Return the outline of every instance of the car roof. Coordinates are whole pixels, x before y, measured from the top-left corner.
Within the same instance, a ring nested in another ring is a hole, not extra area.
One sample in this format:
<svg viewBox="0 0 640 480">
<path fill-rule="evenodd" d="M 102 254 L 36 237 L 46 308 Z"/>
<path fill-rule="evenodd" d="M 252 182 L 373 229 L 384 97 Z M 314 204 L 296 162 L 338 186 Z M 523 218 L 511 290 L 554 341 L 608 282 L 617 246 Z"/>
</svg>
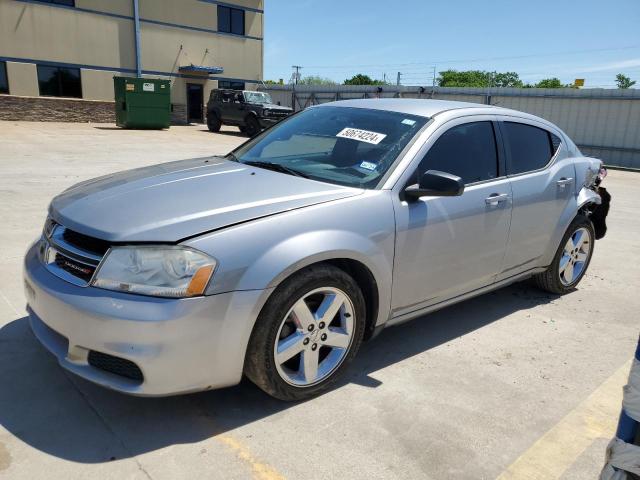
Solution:
<svg viewBox="0 0 640 480">
<path fill-rule="evenodd" d="M 515 112 L 505 108 L 475 103 L 444 100 L 405 98 L 371 98 L 369 99 L 354 99 L 325 103 L 317 107 L 328 106 L 363 108 L 390 111 L 427 117 L 431 117 L 445 111 L 461 109 L 479 108 L 495 110 L 496 113 L 508 111 Z"/>
</svg>

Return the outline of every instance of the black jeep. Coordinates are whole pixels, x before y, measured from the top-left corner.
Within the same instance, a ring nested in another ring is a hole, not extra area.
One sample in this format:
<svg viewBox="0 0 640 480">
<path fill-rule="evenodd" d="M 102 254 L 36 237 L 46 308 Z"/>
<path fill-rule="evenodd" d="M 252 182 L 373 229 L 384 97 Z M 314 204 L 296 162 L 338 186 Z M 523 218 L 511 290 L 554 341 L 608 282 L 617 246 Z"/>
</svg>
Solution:
<svg viewBox="0 0 640 480">
<path fill-rule="evenodd" d="M 272 125 L 292 114 L 292 109 L 274 104 L 269 94 L 263 92 L 220 89 L 211 90 L 210 98 L 207 104 L 207 124 L 210 131 L 218 133 L 222 124 L 238 126 L 241 131 L 251 137 L 259 133 L 262 129 Z"/>
</svg>

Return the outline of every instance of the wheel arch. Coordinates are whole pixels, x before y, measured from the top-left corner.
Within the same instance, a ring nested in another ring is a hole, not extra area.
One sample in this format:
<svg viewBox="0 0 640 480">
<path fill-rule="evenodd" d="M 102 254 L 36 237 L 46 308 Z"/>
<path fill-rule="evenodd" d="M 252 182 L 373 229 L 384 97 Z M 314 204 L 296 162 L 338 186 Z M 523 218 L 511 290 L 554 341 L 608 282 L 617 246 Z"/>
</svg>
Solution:
<svg viewBox="0 0 640 480">
<path fill-rule="evenodd" d="M 590 205 L 597 205 L 601 204 L 601 197 L 594 191 L 583 186 L 577 196 L 576 202 L 578 211 Z"/>
<path fill-rule="evenodd" d="M 253 110 L 249 110 L 244 117 L 243 120 L 245 123 L 246 125 L 246 123 L 249 118 L 253 118 L 257 120 L 259 120 L 257 113 Z"/>
<path fill-rule="evenodd" d="M 576 217 L 580 215 L 584 215 L 584 209 L 590 205 L 599 202 L 600 198 L 596 193 L 583 187 L 582 191 L 586 190 L 592 193 L 596 197 L 586 194 L 583 199 L 579 196 L 572 196 L 572 200 L 568 204 L 559 219 L 555 230 L 547 246 L 542 265 L 546 266 L 550 264 L 567 230 Z"/>
<path fill-rule="evenodd" d="M 357 259 L 342 252 L 323 252 L 325 253 L 306 258 L 284 270 L 272 280 L 269 286 L 272 294 L 279 285 L 292 276 L 311 267 L 325 264 L 338 268 L 352 277 L 361 290 L 365 300 L 366 316 L 365 339 L 371 338 L 380 322 L 381 316 L 381 301 L 385 303 L 384 296 L 381 291 L 381 286 L 371 268 L 361 259 Z"/>
<path fill-rule="evenodd" d="M 361 290 L 365 300 L 366 311 L 365 326 L 365 340 L 371 338 L 374 333 L 377 321 L 379 309 L 379 295 L 378 284 L 371 270 L 364 264 L 356 260 L 349 258 L 335 258 L 319 262 L 334 266 L 342 270 L 353 278 Z"/>
</svg>

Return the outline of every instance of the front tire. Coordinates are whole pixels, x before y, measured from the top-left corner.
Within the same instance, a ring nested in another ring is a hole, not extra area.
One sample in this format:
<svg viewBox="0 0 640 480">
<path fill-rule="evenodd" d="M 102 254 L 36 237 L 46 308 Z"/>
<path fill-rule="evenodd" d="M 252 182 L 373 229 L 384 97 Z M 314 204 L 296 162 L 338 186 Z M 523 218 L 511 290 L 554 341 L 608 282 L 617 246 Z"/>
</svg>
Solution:
<svg viewBox="0 0 640 480">
<path fill-rule="evenodd" d="M 250 339 L 245 362 L 245 374 L 257 386 L 273 397 L 288 401 L 299 401 L 319 395 L 327 391 L 336 381 L 356 354 L 363 340 L 366 313 L 364 297 L 354 280 L 344 271 L 329 265 L 317 265 L 296 273 L 277 288 L 261 311 Z"/>
<path fill-rule="evenodd" d="M 538 287 L 548 292 L 561 295 L 574 289 L 586 272 L 592 257 L 595 243 L 595 234 L 593 224 L 587 216 L 579 214 L 571 223 L 563 238 L 551 264 L 546 271 L 533 277 Z"/>
<path fill-rule="evenodd" d="M 261 127 L 259 122 L 257 118 L 251 115 L 246 118 L 244 129 L 244 133 L 251 137 L 256 135 L 262 131 Z"/>
</svg>

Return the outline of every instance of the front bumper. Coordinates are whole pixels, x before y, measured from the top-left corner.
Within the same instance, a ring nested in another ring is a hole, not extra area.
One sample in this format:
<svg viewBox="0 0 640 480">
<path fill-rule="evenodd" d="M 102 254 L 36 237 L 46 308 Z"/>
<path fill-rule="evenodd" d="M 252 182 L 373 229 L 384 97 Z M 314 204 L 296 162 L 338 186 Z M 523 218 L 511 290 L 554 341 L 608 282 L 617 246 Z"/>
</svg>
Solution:
<svg viewBox="0 0 640 480">
<path fill-rule="evenodd" d="M 121 392 L 143 396 L 162 396 L 223 387 L 237 384 L 242 376 L 245 352 L 254 322 L 268 294 L 267 290 L 243 291 L 186 299 L 169 299 L 135 295 L 73 285 L 51 274 L 37 257 L 37 248 L 35 244 L 26 254 L 24 266 L 24 278 L 31 328 L 42 344 L 55 355 L 62 367 L 88 380 Z M 134 380 L 99 369 L 89 364 L 88 357 L 91 350 L 134 362 L 143 374 L 143 381 Z"/>
<path fill-rule="evenodd" d="M 274 125 L 286 117 L 276 119 L 270 118 L 259 118 L 259 122 L 262 128 L 267 128 L 273 125 Z"/>
</svg>

